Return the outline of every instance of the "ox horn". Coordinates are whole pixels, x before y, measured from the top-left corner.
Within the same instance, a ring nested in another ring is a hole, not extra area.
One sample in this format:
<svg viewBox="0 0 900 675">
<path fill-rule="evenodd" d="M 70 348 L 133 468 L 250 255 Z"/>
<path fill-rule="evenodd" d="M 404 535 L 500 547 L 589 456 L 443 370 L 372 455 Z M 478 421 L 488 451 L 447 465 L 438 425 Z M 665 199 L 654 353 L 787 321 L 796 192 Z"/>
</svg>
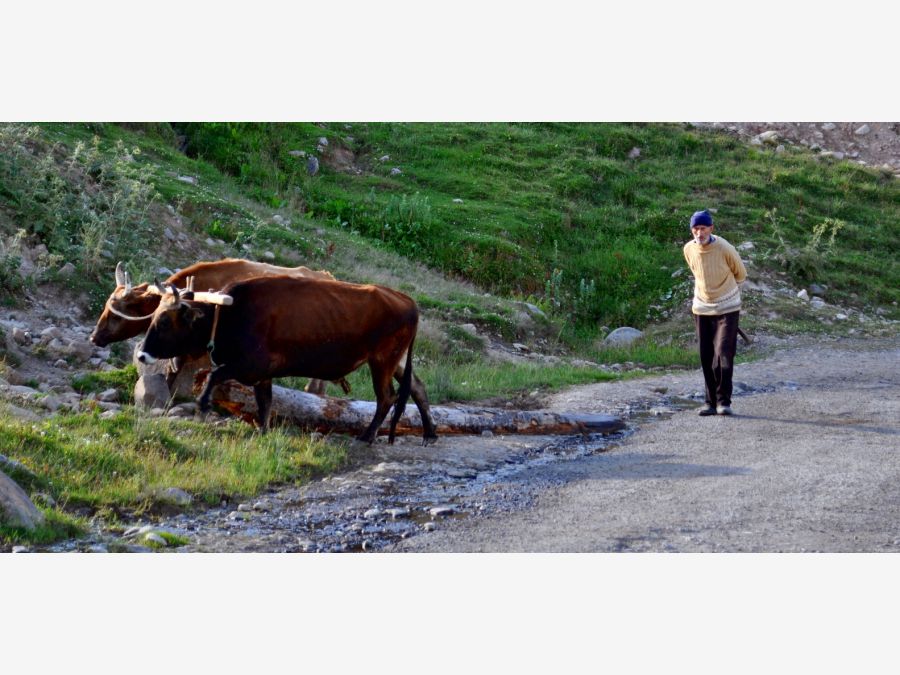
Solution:
<svg viewBox="0 0 900 675">
<path fill-rule="evenodd" d="M 124 273 L 125 285 L 125 289 L 124 294 L 127 295 L 131 293 L 132 288 L 132 284 L 131 280 L 130 275 L 126 270 Z"/>
<path fill-rule="evenodd" d="M 177 307 L 180 303 L 180 295 L 178 290 L 176 286 L 172 283 L 168 283 L 167 286 L 174 297 L 173 306 Z"/>
<path fill-rule="evenodd" d="M 125 272 L 121 261 L 117 263 L 115 270 L 115 281 L 117 286 L 126 286 L 126 281 Z"/>
</svg>

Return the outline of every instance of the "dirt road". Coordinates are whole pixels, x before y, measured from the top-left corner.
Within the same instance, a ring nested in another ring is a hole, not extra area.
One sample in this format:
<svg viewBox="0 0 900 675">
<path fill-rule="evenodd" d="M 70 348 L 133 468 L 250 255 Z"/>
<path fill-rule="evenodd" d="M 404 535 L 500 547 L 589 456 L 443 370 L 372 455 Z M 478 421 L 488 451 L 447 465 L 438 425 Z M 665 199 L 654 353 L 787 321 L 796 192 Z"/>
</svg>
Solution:
<svg viewBox="0 0 900 675">
<path fill-rule="evenodd" d="M 698 417 L 693 410 L 672 410 L 672 403 L 701 389 L 700 371 L 632 381 L 592 385 L 566 390 L 552 400 L 550 408 L 574 411 L 613 411 L 640 401 L 660 404 L 634 434 L 606 453 L 524 469 L 508 479 L 507 490 L 534 483 L 544 486 L 526 508 L 448 523 L 432 533 L 398 542 L 392 551 L 495 551 L 602 552 L 629 551 L 739 552 L 840 551 L 873 552 L 900 551 L 900 339 L 877 341 L 807 341 L 804 345 L 785 348 L 736 369 L 737 391 L 733 417 Z"/>
</svg>

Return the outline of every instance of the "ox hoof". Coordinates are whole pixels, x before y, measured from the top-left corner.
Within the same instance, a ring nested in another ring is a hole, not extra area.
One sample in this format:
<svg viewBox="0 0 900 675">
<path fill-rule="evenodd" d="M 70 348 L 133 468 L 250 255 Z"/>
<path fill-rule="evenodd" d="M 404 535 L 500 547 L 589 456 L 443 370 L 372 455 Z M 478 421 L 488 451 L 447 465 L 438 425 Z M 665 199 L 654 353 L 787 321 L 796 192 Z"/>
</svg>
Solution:
<svg viewBox="0 0 900 675">
<path fill-rule="evenodd" d="M 423 438 L 423 444 L 422 442 L 423 447 L 436 443 L 438 439 L 438 435 L 433 435 L 431 436 L 427 436 Z"/>
</svg>

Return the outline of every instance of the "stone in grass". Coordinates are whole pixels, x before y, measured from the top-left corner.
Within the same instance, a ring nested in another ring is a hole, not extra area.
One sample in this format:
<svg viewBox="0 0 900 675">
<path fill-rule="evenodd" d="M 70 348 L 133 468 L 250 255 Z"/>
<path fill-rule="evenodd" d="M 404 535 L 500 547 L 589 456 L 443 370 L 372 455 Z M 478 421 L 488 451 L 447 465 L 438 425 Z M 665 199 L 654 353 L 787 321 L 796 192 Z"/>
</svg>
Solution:
<svg viewBox="0 0 900 675">
<path fill-rule="evenodd" d="M 0 523 L 12 527 L 33 530 L 44 522 L 44 514 L 40 512 L 21 487 L 4 473 L 0 470 Z"/>
<path fill-rule="evenodd" d="M 189 493 L 182 489 L 175 487 L 170 487 L 164 489 L 159 492 L 157 498 L 159 501 L 164 503 L 183 507 L 191 505 L 193 498 Z"/>
<path fill-rule="evenodd" d="M 429 513 L 432 517 L 436 517 L 445 516 L 455 513 L 455 507 L 451 505 L 439 505 L 429 509 Z"/>
<path fill-rule="evenodd" d="M 144 534 L 142 541 L 148 545 L 163 548 L 168 547 L 168 541 L 159 533 L 152 531 Z"/>
<path fill-rule="evenodd" d="M 390 508 L 384 512 L 389 515 L 394 519 L 405 517 L 409 515 L 409 508 Z"/>
<path fill-rule="evenodd" d="M 146 409 L 161 408 L 165 408 L 169 400 L 170 394 L 166 381 L 165 376 L 161 374 L 147 374 L 138 378 L 134 388 L 134 395 L 135 405 Z"/>
<path fill-rule="evenodd" d="M 114 388 L 111 388 L 104 391 L 97 395 L 97 400 L 107 402 L 114 402 L 118 400 L 119 396 L 118 390 Z"/>
<path fill-rule="evenodd" d="M 630 344 L 643 336 L 643 332 L 632 327 L 621 327 L 612 331 L 603 341 L 605 344 L 626 345 Z"/>
</svg>

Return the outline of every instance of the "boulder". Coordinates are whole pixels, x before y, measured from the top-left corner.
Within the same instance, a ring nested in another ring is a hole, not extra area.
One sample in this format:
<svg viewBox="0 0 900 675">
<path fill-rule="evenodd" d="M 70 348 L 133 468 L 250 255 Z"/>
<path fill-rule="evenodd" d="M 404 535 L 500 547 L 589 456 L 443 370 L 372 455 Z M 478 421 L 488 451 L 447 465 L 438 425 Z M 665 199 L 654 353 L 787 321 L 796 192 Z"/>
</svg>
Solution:
<svg viewBox="0 0 900 675">
<path fill-rule="evenodd" d="M 134 392 L 135 405 L 148 409 L 157 408 L 163 408 L 167 405 L 170 394 L 165 378 L 162 374 L 147 374 L 139 377 L 135 385 Z"/>
<path fill-rule="evenodd" d="M 183 507 L 191 505 L 193 498 L 188 492 L 176 487 L 169 487 L 159 492 L 157 497 L 160 501 L 165 503 Z"/>
<path fill-rule="evenodd" d="M 97 395 L 97 400 L 105 402 L 114 402 L 118 400 L 119 396 L 118 390 L 114 388 L 109 389 L 105 390 Z"/>
<path fill-rule="evenodd" d="M 62 334 L 59 328 L 51 325 L 44 329 L 40 333 L 40 340 L 42 344 L 48 344 L 54 339 L 59 339 L 62 335 Z"/>
<path fill-rule="evenodd" d="M 4 473 L 0 470 L 0 523 L 12 527 L 23 528 L 31 531 L 44 522 L 44 516 L 36 507 L 22 488 Z"/>
<path fill-rule="evenodd" d="M 632 327 L 621 327 L 612 331 L 602 342 L 606 344 L 623 345 L 627 345 L 642 337 L 643 333 L 639 330 Z"/>
<path fill-rule="evenodd" d="M 516 306 L 521 306 L 530 314 L 541 318 L 546 320 L 546 315 L 540 308 L 533 304 L 526 302 L 522 302 L 520 303 L 516 303 Z"/>
<path fill-rule="evenodd" d="M 14 327 L 12 333 L 12 337 L 16 343 L 23 346 L 31 343 L 30 336 L 28 332 L 19 327 Z"/>
<path fill-rule="evenodd" d="M 80 361 L 86 362 L 93 355 L 93 347 L 91 343 L 86 340 L 74 339 L 76 340 L 70 340 L 65 348 L 65 352 Z"/>
</svg>

